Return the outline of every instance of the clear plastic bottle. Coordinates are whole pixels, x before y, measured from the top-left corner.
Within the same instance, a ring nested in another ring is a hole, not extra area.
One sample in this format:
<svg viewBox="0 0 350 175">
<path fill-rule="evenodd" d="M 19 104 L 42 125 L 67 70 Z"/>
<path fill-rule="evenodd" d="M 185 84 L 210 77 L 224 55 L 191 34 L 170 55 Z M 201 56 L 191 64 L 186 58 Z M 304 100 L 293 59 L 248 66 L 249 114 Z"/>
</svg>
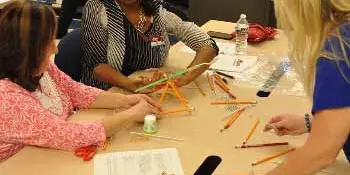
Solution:
<svg viewBox="0 0 350 175">
<path fill-rule="evenodd" d="M 249 24 L 246 18 L 246 15 L 241 13 L 240 18 L 236 23 L 235 31 L 236 33 L 236 42 L 235 40 L 236 48 L 236 54 L 239 55 L 245 55 L 247 54 L 248 44 L 247 40 L 248 38 L 248 34 Z"/>
</svg>

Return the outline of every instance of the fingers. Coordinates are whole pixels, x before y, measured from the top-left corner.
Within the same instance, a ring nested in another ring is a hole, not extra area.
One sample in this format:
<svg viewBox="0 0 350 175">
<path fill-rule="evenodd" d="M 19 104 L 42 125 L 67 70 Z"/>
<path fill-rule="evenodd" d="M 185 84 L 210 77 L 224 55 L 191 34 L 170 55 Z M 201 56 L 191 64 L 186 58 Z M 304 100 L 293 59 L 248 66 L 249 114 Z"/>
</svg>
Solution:
<svg viewBox="0 0 350 175">
<path fill-rule="evenodd" d="M 161 75 L 160 74 L 158 70 L 157 71 L 153 73 L 152 81 L 154 81 L 159 80 Z"/>
<path fill-rule="evenodd" d="M 281 120 L 281 121 L 270 124 L 273 128 L 278 129 L 288 128 L 287 123 L 288 125 L 288 122 L 284 120 Z"/>
<path fill-rule="evenodd" d="M 141 80 L 142 85 L 146 85 L 150 83 L 151 83 L 152 80 L 149 78 L 145 76 L 139 76 L 139 77 Z"/>
<path fill-rule="evenodd" d="M 264 133 L 265 132 L 269 131 L 273 129 L 274 133 L 279 136 L 289 135 L 288 134 L 288 130 L 284 128 L 277 128 L 273 125 L 269 124 L 266 124 L 264 129 Z"/>
<path fill-rule="evenodd" d="M 284 119 L 283 115 L 277 115 L 279 116 L 275 116 L 270 119 L 268 123 L 270 124 L 282 121 Z"/>
<path fill-rule="evenodd" d="M 148 104 L 150 109 L 150 113 L 153 114 L 159 114 L 160 112 L 160 110 L 152 105 Z"/>
<path fill-rule="evenodd" d="M 267 123 L 264 127 L 263 131 L 266 132 L 271 130 L 272 129 L 273 129 L 272 125 L 268 124 Z"/>
<path fill-rule="evenodd" d="M 275 130 L 275 134 L 278 136 L 281 136 L 288 135 L 288 132 L 283 130 Z"/>
<path fill-rule="evenodd" d="M 142 98 L 148 102 L 148 103 L 159 110 L 161 109 L 161 105 L 157 102 L 148 96 L 146 95 L 140 95 L 141 97 Z"/>
<path fill-rule="evenodd" d="M 265 126 L 264 129 L 264 131 L 268 131 L 272 129 L 276 129 L 275 130 L 280 128 L 284 128 L 286 126 L 284 126 L 286 123 L 284 119 L 283 115 L 279 115 L 279 116 L 272 117 Z"/>
<path fill-rule="evenodd" d="M 156 70 L 158 71 L 154 72 L 153 76 L 152 81 L 156 81 L 162 78 L 166 77 L 166 73 L 162 71 Z"/>
</svg>

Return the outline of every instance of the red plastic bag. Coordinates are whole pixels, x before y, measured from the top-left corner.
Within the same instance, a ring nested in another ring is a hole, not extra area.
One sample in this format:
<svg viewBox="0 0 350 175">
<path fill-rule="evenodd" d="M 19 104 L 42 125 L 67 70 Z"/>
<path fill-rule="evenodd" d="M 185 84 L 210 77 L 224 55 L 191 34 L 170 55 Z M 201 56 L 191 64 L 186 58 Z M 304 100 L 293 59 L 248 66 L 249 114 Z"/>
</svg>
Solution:
<svg viewBox="0 0 350 175">
<path fill-rule="evenodd" d="M 266 27 L 259 24 L 250 24 L 248 32 L 248 42 L 251 43 L 257 43 L 262 42 L 266 40 L 270 40 L 274 38 L 274 36 L 278 34 L 278 33 L 274 28 L 270 27 Z M 237 34 L 233 33 L 233 37 L 235 37 L 235 35 Z"/>
</svg>

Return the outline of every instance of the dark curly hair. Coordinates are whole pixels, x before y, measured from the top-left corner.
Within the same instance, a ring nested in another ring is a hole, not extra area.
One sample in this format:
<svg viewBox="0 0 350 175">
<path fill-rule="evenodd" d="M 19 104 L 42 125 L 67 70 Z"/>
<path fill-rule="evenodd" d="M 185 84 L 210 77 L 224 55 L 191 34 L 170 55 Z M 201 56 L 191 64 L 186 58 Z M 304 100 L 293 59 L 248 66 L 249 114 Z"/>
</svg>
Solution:
<svg viewBox="0 0 350 175">
<path fill-rule="evenodd" d="M 17 0 L 19 1 L 14 1 L 6 5 L 2 10 L 0 18 L 0 79 L 8 78 L 8 79 L 29 91 L 35 91 L 39 85 L 40 77 L 34 75 L 39 69 L 44 59 L 49 44 L 55 37 L 57 26 L 56 18 L 55 14 L 51 8 L 45 5 L 29 0 Z"/>
</svg>

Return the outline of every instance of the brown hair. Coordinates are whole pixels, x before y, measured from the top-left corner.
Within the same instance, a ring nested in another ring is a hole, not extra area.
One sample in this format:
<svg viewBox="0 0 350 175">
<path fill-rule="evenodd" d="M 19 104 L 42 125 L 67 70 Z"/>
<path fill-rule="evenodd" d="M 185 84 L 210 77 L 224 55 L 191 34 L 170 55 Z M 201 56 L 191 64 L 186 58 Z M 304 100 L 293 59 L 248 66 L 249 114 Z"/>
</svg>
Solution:
<svg viewBox="0 0 350 175">
<path fill-rule="evenodd" d="M 4 7 L 0 16 L 0 79 L 8 78 L 8 79 L 29 91 L 35 91 L 39 84 L 40 77 L 35 77 L 34 75 L 39 69 L 45 58 L 46 52 L 50 43 L 55 38 L 57 25 L 56 17 L 54 11 L 48 6 L 28 0 L 19 0 L 10 3 Z"/>
</svg>

